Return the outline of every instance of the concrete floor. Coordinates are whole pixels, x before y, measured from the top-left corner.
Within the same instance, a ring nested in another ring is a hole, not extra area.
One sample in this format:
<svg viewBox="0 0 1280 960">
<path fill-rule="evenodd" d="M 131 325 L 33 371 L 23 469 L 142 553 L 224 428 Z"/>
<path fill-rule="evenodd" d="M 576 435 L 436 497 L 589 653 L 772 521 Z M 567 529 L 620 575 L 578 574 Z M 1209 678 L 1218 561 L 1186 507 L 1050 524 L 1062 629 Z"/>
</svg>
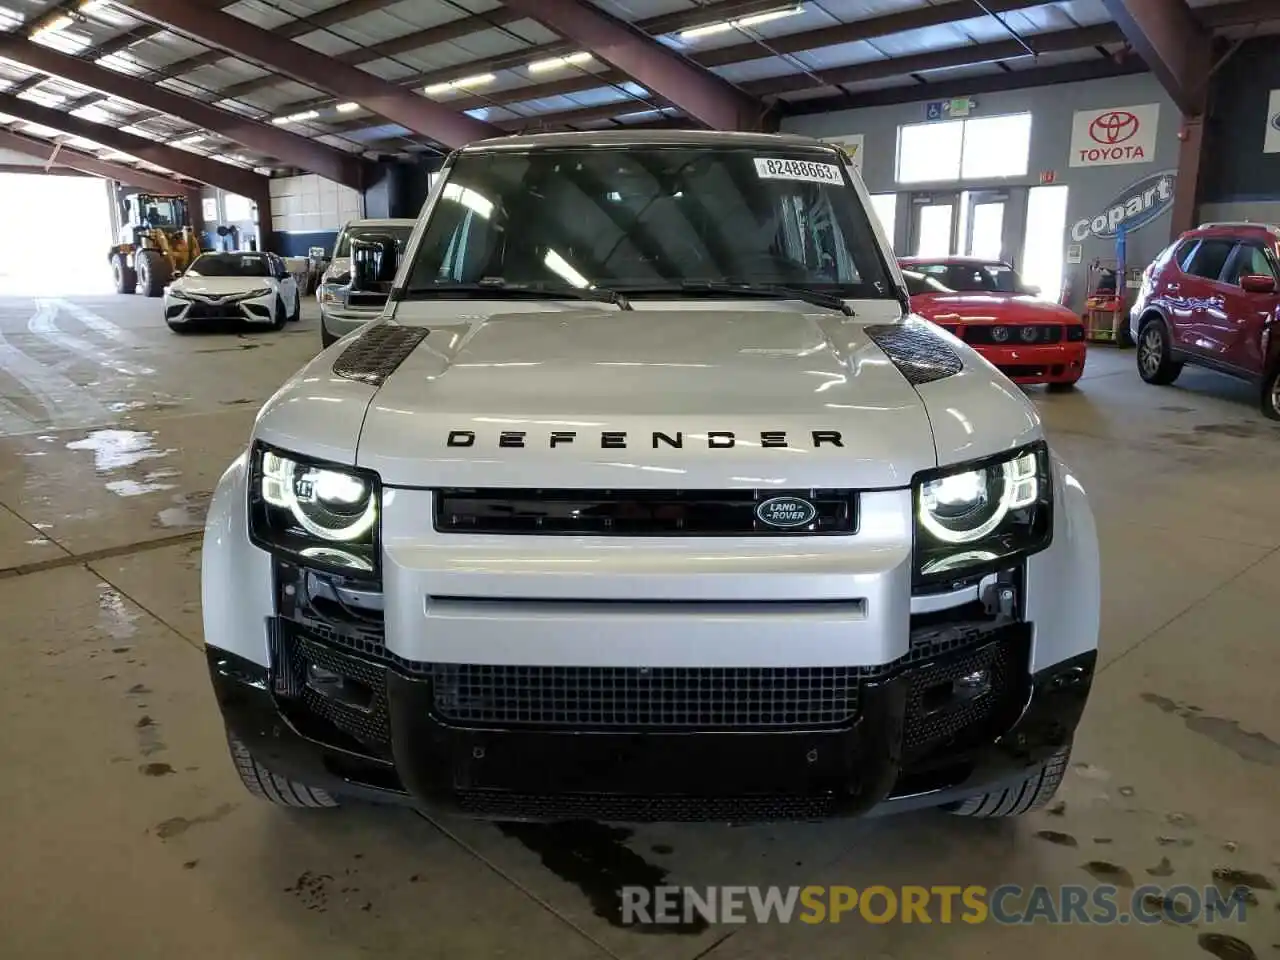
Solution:
<svg viewBox="0 0 1280 960">
<path fill-rule="evenodd" d="M 1101 670 L 1061 796 L 1066 808 L 1010 823 L 972 823 L 935 813 L 872 821 L 766 827 L 677 826 L 622 831 L 593 825 L 512 829 L 464 821 L 431 822 L 405 810 L 358 809 L 292 814 L 250 799 L 232 773 L 200 651 L 199 538 L 205 503 L 222 467 L 242 448 L 259 403 L 318 346 L 314 309 L 286 332 L 173 336 L 161 325 L 155 301 L 107 297 L 71 300 L 0 299 L 0 608 L 5 611 L 0 683 L 0 957 L 346 957 L 765 958 L 977 957 L 1033 953 L 1038 957 L 1280 957 L 1280 824 L 1280 654 L 1274 621 L 1280 578 L 1280 427 L 1260 419 L 1245 387 L 1190 369 L 1175 388 L 1145 387 L 1133 371 L 1133 354 L 1096 349 L 1079 393 L 1049 397 L 1033 390 L 1057 446 L 1093 494 L 1103 546 L 1105 589 Z M 1245 871 L 1258 899 L 1243 924 L 1012 927 L 923 924 L 729 925 L 645 934 L 613 923 L 617 884 L 977 884 L 1212 884 L 1215 867 Z"/>
</svg>

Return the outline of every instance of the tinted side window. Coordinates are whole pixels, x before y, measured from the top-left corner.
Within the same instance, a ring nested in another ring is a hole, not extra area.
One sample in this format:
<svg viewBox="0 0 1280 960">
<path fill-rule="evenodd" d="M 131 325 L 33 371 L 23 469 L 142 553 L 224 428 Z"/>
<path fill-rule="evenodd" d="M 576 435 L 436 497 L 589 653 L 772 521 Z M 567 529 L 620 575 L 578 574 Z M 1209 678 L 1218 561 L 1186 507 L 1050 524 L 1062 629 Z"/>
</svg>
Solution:
<svg viewBox="0 0 1280 960">
<path fill-rule="evenodd" d="M 1242 276 L 1253 275 L 1276 277 L 1276 272 L 1263 248 L 1259 244 L 1247 243 L 1241 243 L 1237 249 L 1225 281 L 1238 285 Z"/>
<path fill-rule="evenodd" d="M 1186 270 L 1190 256 L 1193 254 L 1199 242 L 1199 238 L 1189 238 L 1183 240 L 1176 244 L 1172 251 L 1172 258 L 1182 270 Z"/>
<path fill-rule="evenodd" d="M 1190 274 L 1212 280 L 1218 280 L 1235 246 L 1234 241 L 1213 239 L 1203 241 L 1183 269 Z"/>
</svg>

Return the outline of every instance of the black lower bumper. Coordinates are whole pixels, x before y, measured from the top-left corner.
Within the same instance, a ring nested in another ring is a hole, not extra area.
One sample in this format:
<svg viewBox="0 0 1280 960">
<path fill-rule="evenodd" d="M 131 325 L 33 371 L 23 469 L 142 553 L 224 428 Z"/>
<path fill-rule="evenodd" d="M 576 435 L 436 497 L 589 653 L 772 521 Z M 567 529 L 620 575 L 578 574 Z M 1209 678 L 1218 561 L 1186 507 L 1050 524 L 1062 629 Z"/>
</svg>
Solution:
<svg viewBox="0 0 1280 960">
<path fill-rule="evenodd" d="M 888 812 L 896 808 L 946 804 L 1025 777 L 1070 742 L 1091 686 L 1096 654 L 1090 652 L 1034 674 L 1026 673 L 1031 628 L 1022 623 L 998 632 L 979 648 L 872 669 L 861 683 L 855 720 L 835 728 L 720 732 L 494 728 L 445 722 L 440 717 L 430 678 L 393 668 L 385 668 L 385 685 L 357 728 L 340 722 L 260 666 L 211 648 L 209 658 L 214 685 L 228 728 L 272 771 L 336 794 L 403 802 L 493 819 L 656 821 L 701 820 L 735 821 L 804 819 Z M 1016 677 L 1003 679 L 1003 696 L 979 712 L 964 703 L 930 704 L 920 692 L 938 689 L 937 677 L 971 669 L 974 663 L 991 663 L 993 672 L 1018 666 Z"/>
</svg>

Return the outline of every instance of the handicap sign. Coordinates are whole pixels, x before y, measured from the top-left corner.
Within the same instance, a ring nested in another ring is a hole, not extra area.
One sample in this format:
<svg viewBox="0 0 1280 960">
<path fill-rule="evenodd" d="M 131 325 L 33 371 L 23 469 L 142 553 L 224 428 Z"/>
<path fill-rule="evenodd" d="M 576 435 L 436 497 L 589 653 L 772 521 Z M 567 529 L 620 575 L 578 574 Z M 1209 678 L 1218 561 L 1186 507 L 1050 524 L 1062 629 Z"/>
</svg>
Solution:
<svg viewBox="0 0 1280 960">
<path fill-rule="evenodd" d="M 949 101 L 931 101 L 926 103 L 926 121 L 935 121 L 943 119 L 949 105 Z"/>
</svg>

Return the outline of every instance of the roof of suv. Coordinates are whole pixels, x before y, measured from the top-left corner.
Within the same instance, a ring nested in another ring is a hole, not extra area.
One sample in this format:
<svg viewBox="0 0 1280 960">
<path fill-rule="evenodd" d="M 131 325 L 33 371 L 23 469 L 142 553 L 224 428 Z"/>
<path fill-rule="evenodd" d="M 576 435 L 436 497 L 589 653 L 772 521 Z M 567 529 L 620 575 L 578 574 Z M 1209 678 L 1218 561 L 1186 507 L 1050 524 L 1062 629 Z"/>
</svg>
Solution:
<svg viewBox="0 0 1280 960">
<path fill-rule="evenodd" d="M 1242 221 L 1224 222 L 1203 223 L 1182 235 L 1186 237 L 1238 237 L 1242 235 L 1256 236 L 1261 235 L 1265 239 L 1274 241 L 1280 238 L 1280 226 L 1260 222 Z"/>
<path fill-rule="evenodd" d="M 684 146 L 701 147 L 724 146 L 773 148 L 824 148 L 835 150 L 837 145 L 798 135 L 688 130 L 605 130 L 601 131 L 580 131 L 508 136 L 477 141 L 462 148 L 463 152 L 556 147 L 611 146 Z"/>
</svg>

